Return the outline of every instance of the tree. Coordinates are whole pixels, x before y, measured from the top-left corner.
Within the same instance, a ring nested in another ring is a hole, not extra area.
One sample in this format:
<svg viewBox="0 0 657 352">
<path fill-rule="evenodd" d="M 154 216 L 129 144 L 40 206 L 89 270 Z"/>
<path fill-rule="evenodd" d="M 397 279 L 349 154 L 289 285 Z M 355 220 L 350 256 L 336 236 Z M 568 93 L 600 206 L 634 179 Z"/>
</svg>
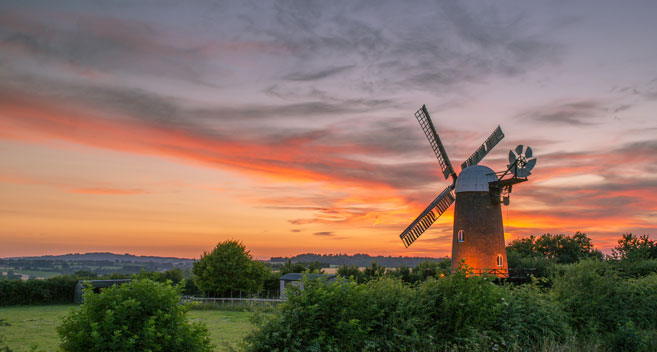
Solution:
<svg viewBox="0 0 657 352">
<path fill-rule="evenodd" d="M 381 265 L 376 262 L 372 262 L 370 266 L 365 268 L 363 272 L 363 276 L 365 281 L 368 281 L 376 279 L 384 276 L 386 269 Z"/>
<path fill-rule="evenodd" d="M 358 266 L 353 266 L 345 264 L 342 264 L 337 270 L 337 275 L 346 278 L 352 278 L 357 282 L 361 282 L 362 280 L 362 274 L 360 271 Z"/>
<path fill-rule="evenodd" d="M 301 263 L 292 263 L 290 259 L 284 263 L 284 265 L 280 268 L 279 272 L 281 276 L 282 275 L 289 273 L 302 273 L 306 271 L 306 267 Z"/>
<path fill-rule="evenodd" d="M 572 237 L 562 234 L 551 234 L 547 233 L 537 237 L 532 236 L 516 240 L 507 246 L 507 251 L 516 253 L 523 257 L 540 258 L 545 258 L 560 263 L 574 263 L 585 258 L 602 258 L 602 253 L 594 248 L 590 238 L 585 233 L 577 232 Z"/>
<path fill-rule="evenodd" d="M 84 303 L 66 316 L 57 331 L 62 341 L 61 348 L 65 351 L 173 351 L 203 352 L 212 350 L 208 329 L 200 323 L 190 323 L 186 316 L 186 308 L 180 304 L 180 287 L 174 287 L 167 283 L 159 283 L 146 279 L 142 279 L 104 289 L 98 295 L 89 288 L 84 291 Z"/>
<path fill-rule="evenodd" d="M 228 240 L 218 244 L 212 252 L 205 252 L 199 260 L 193 264 L 193 273 L 195 274 L 194 281 L 199 288 L 207 295 L 225 295 L 232 291 L 244 291 L 250 293 L 258 292 L 262 289 L 264 281 L 268 275 L 269 270 L 264 263 L 252 260 L 250 253 L 240 241 Z"/>
<path fill-rule="evenodd" d="M 640 260 L 647 259 L 657 259 L 657 244 L 650 239 L 648 235 L 645 235 L 638 237 L 630 233 L 622 234 L 622 238 L 618 240 L 618 244 L 613 251 L 613 255 L 618 259 Z"/>
</svg>

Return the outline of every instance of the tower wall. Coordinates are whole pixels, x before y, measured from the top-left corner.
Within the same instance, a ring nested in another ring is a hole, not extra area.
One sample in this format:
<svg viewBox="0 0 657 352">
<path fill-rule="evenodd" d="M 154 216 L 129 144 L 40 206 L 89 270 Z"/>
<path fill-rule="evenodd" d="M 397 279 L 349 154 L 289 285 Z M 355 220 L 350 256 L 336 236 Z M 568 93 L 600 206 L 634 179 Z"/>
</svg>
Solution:
<svg viewBox="0 0 657 352">
<path fill-rule="evenodd" d="M 496 274 L 500 276 L 508 276 L 508 268 L 505 245 L 502 213 L 500 204 L 492 204 L 489 192 L 480 192 L 456 192 L 452 249 L 452 271 L 457 270 L 462 260 L 477 273 L 493 270 L 501 270 Z M 463 230 L 463 242 L 458 241 L 459 230 Z M 502 255 L 502 266 L 497 265 L 498 255 Z"/>
</svg>

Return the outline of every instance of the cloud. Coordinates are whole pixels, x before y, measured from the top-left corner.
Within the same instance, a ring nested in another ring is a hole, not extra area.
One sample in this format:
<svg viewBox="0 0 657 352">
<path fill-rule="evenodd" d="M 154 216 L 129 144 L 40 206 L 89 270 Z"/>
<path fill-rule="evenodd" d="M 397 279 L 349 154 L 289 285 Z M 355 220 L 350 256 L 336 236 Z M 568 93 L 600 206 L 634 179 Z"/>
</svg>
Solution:
<svg viewBox="0 0 657 352">
<path fill-rule="evenodd" d="M 601 119 L 607 112 L 607 108 L 601 102 L 590 100 L 580 100 L 582 101 L 558 102 L 545 106 L 540 107 L 524 112 L 517 116 L 518 119 L 546 124 L 574 126 L 583 126 L 599 124 Z"/>
<path fill-rule="evenodd" d="M 316 232 L 312 234 L 316 236 L 326 237 L 330 237 L 335 236 L 334 232 L 326 231 L 322 231 L 320 232 Z"/>
<path fill-rule="evenodd" d="M 69 192 L 79 194 L 107 195 L 129 195 L 142 194 L 149 193 L 144 190 L 140 189 L 127 189 L 105 188 L 73 188 L 68 190 Z"/>
<path fill-rule="evenodd" d="M 344 66 L 330 67 L 319 71 L 313 72 L 296 72 L 292 73 L 284 78 L 293 81 L 313 81 L 318 80 L 338 74 L 348 70 L 354 67 L 354 65 L 346 65 Z"/>
</svg>

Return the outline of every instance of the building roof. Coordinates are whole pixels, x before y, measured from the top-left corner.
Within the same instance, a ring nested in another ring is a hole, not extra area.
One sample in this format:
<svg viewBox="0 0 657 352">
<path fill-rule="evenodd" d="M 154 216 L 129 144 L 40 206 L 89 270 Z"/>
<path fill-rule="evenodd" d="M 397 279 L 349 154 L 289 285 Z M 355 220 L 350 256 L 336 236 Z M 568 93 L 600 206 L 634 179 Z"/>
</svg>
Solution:
<svg viewBox="0 0 657 352">
<path fill-rule="evenodd" d="M 336 277 L 336 275 L 315 274 L 303 273 L 288 273 L 283 275 L 278 279 L 288 281 L 300 281 L 305 277 L 312 279 L 318 279 L 316 278 L 324 277 L 328 280 L 332 279 Z"/>
<path fill-rule="evenodd" d="M 489 192 L 489 182 L 497 181 L 498 179 L 493 170 L 483 165 L 473 165 L 466 168 L 458 175 L 456 183 L 455 192 Z"/>
</svg>

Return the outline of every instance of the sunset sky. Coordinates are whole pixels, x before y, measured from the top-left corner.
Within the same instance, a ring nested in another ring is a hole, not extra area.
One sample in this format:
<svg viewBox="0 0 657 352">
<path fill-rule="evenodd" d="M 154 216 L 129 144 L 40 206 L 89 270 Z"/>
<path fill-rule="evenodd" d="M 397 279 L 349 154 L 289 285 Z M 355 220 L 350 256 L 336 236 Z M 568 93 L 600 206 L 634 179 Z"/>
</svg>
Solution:
<svg viewBox="0 0 657 352">
<path fill-rule="evenodd" d="M 413 114 L 425 103 L 454 165 L 460 165 L 499 124 L 507 136 L 481 163 L 499 171 L 506 167 L 508 150 L 519 144 L 531 145 L 539 161 L 529 181 L 514 188 L 510 207 L 503 208 L 508 241 L 533 234 L 587 232 L 598 248 L 608 252 L 623 232 L 657 235 L 657 1 L 494 1 L 480 2 L 444 1 L 78 1 L 4 1 L 0 3 L 0 257 L 99 251 L 145 255 L 196 257 L 226 239 L 240 239 L 257 259 L 309 252 L 442 257 L 450 254 L 453 207 L 408 250 L 397 236 L 446 185 L 432 151 Z"/>
</svg>

